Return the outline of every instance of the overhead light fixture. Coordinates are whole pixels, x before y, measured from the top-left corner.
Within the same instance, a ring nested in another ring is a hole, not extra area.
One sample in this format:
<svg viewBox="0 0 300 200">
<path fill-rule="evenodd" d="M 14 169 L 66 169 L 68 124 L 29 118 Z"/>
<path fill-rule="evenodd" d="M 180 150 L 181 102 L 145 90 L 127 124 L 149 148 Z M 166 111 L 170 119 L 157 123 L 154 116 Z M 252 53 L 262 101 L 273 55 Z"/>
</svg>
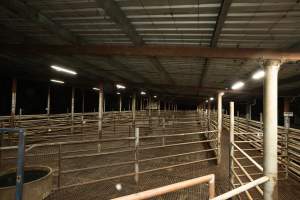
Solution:
<svg viewBox="0 0 300 200">
<path fill-rule="evenodd" d="M 208 103 L 208 100 L 204 101 L 207 103 Z"/>
<path fill-rule="evenodd" d="M 119 95 L 122 93 L 118 92 L 115 94 Z"/>
<path fill-rule="evenodd" d="M 120 84 L 116 84 L 116 88 L 119 89 L 126 89 L 126 87 L 125 86 Z"/>
<path fill-rule="evenodd" d="M 155 96 L 152 97 L 157 98 L 156 94 Z"/>
<path fill-rule="evenodd" d="M 242 88 L 242 86 L 243 88 L 245 84 L 243 83 L 245 82 L 240 81 L 236 82 L 236 83 L 232 85 L 231 89 L 233 90 L 237 90 Z"/>
<path fill-rule="evenodd" d="M 210 101 L 213 101 L 215 99 L 212 97 L 210 97 Z"/>
<path fill-rule="evenodd" d="M 53 79 L 50 80 L 50 81 L 55 83 L 64 84 L 64 81 Z"/>
<path fill-rule="evenodd" d="M 142 95 L 146 95 L 146 92 L 142 91 L 141 92 L 140 94 Z"/>
<path fill-rule="evenodd" d="M 258 80 L 264 77 L 265 76 L 265 72 L 262 70 L 260 70 L 256 72 L 252 75 L 252 79 L 257 80 Z"/>
<path fill-rule="evenodd" d="M 71 70 L 61 67 L 54 65 L 52 65 L 51 68 L 59 72 L 62 72 L 73 75 L 77 75 L 77 72 L 76 72 L 72 70 Z"/>
<path fill-rule="evenodd" d="M 94 89 L 92 90 L 99 91 L 100 89 L 95 87 L 91 89 Z"/>
</svg>

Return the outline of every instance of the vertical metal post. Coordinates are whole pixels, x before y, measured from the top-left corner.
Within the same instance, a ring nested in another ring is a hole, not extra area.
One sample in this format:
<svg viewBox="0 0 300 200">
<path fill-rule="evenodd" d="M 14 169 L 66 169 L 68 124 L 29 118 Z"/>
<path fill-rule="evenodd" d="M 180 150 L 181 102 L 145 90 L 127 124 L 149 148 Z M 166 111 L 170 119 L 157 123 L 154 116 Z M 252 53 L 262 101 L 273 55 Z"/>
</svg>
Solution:
<svg viewBox="0 0 300 200">
<path fill-rule="evenodd" d="M 220 164 L 221 158 L 221 141 L 222 125 L 222 97 L 224 94 L 223 92 L 219 92 L 218 95 L 218 133 L 217 144 L 218 152 L 217 159 L 217 163 Z"/>
<path fill-rule="evenodd" d="M 49 85 L 48 89 L 47 102 L 47 107 L 46 112 L 47 110 L 48 124 L 49 122 L 50 113 L 51 99 L 51 88 Z"/>
<path fill-rule="evenodd" d="M 136 116 L 136 95 L 135 92 L 132 96 L 132 124 L 133 130 L 135 130 Z"/>
<path fill-rule="evenodd" d="M 143 109 L 143 97 L 141 95 L 140 100 L 140 111 L 144 110 Z"/>
<path fill-rule="evenodd" d="M 260 113 L 260 128 L 263 133 L 263 115 L 264 114 Z"/>
<path fill-rule="evenodd" d="M 230 102 L 230 126 L 229 130 L 230 136 L 230 148 L 229 153 L 230 151 L 229 162 L 229 173 L 231 186 L 234 187 L 234 177 L 233 173 L 234 169 L 234 163 L 233 159 L 234 155 L 234 145 L 233 147 L 234 139 L 234 102 Z"/>
<path fill-rule="evenodd" d="M 23 189 L 24 175 L 24 162 L 25 144 L 25 133 L 23 129 L 19 129 L 19 139 L 18 150 L 17 167 L 16 185 L 16 200 L 22 200 Z"/>
<path fill-rule="evenodd" d="M 240 132 L 240 125 L 239 118 L 240 114 L 239 116 L 239 111 L 237 111 L 237 131 Z"/>
<path fill-rule="evenodd" d="M 17 87 L 17 81 L 15 77 L 12 81 L 12 91 L 11 106 L 11 127 L 14 127 L 15 125 L 15 121 L 16 107 L 16 103 Z"/>
<path fill-rule="evenodd" d="M 76 88 L 72 87 L 72 91 L 71 102 L 71 132 L 73 135 L 74 131 L 74 105 L 75 99 L 74 101 L 75 97 L 75 89 Z"/>
<path fill-rule="evenodd" d="M 209 100 L 208 102 L 207 117 L 207 129 L 210 130 L 211 120 L 211 105 Z"/>
<path fill-rule="evenodd" d="M 158 126 L 160 126 L 160 119 L 161 115 L 160 104 L 160 99 L 158 102 Z"/>
<path fill-rule="evenodd" d="M 129 98 L 129 103 L 127 104 L 129 104 L 128 107 L 128 111 L 133 110 L 131 109 L 132 105 L 131 106 L 132 102 L 130 100 L 132 98 Z"/>
<path fill-rule="evenodd" d="M 58 188 L 60 188 L 61 184 L 61 175 L 62 167 L 61 163 L 62 153 L 62 144 L 59 144 L 58 149 Z"/>
<path fill-rule="evenodd" d="M 81 124 L 81 133 L 83 133 L 83 128 L 84 120 L 85 106 L 85 97 L 83 89 L 82 89 L 81 93 L 82 91 L 82 109 Z"/>
<path fill-rule="evenodd" d="M 263 109 L 264 121 L 264 135 L 263 139 L 264 147 L 264 175 L 269 177 L 269 181 L 264 184 L 264 200 L 278 200 L 277 180 L 278 166 L 277 149 L 278 151 L 277 144 L 278 138 L 277 136 L 278 132 L 277 128 L 278 124 L 278 116 L 277 118 L 278 110 L 278 73 L 280 66 L 280 62 L 268 61 L 264 65 L 265 72 L 264 85 L 264 105 Z"/>
<path fill-rule="evenodd" d="M 98 139 L 101 140 L 102 138 L 102 128 L 103 112 L 103 96 L 104 98 L 103 89 L 103 84 L 101 81 L 99 84 L 99 97 L 98 114 Z M 101 150 L 101 144 L 99 140 L 98 147 L 98 152 L 102 151 Z"/>
<path fill-rule="evenodd" d="M 135 175 L 134 179 L 137 185 L 139 182 L 139 159 L 138 161 L 139 157 L 138 159 L 139 148 L 138 150 L 139 144 L 139 128 L 135 128 L 135 166 L 134 164 L 135 171 Z"/>
<path fill-rule="evenodd" d="M 149 119 L 148 117 L 149 122 L 148 122 L 150 129 L 152 126 L 152 115 L 151 111 L 152 107 L 151 96 L 149 96 L 148 103 L 148 115 Z"/>
<path fill-rule="evenodd" d="M 290 102 L 288 98 L 284 98 L 284 113 L 289 112 L 290 112 Z M 290 128 L 290 115 L 289 117 L 286 113 L 286 115 L 284 115 L 284 127 L 286 128 Z"/>
<path fill-rule="evenodd" d="M 123 111 L 122 110 L 122 97 L 120 93 L 119 98 L 119 112 Z"/>
<path fill-rule="evenodd" d="M 106 112 L 106 99 L 107 98 L 103 97 L 103 112 Z"/>
<path fill-rule="evenodd" d="M 290 116 L 288 116 L 286 112 L 290 112 L 290 99 L 288 98 L 284 98 L 284 126 L 286 130 L 285 141 L 285 145 L 284 143 L 285 149 L 285 151 L 286 161 L 283 161 L 283 162 L 285 166 L 286 173 L 285 177 L 287 180 L 288 176 L 289 159 L 289 146 L 288 144 L 289 140 L 289 136 L 290 120 Z M 281 159 L 284 160 L 284 158 Z"/>
</svg>

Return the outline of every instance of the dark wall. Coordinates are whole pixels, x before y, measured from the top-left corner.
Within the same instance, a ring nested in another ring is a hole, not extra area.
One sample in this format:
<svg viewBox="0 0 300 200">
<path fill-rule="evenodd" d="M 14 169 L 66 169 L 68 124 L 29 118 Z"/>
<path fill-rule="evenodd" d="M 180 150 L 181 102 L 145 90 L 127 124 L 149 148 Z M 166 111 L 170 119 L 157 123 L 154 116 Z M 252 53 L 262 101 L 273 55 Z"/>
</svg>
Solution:
<svg viewBox="0 0 300 200">
<path fill-rule="evenodd" d="M 48 88 L 51 84 L 51 113 L 53 114 L 69 112 L 71 111 L 71 95 L 72 89 L 70 86 L 54 84 L 44 82 L 40 82 L 19 80 L 17 82 L 17 97 L 16 114 L 18 114 L 21 107 L 23 114 L 39 114 L 46 113 Z M 85 112 L 89 112 L 98 111 L 98 92 L 91 89 L 75 89 L 75 112 L 82 112 L 82 96 L 84 91 L 85 100 L 84 106 Z M 12 79 L 6 78 L 0 78 L 0 116 L 9 115 L 11 108 L 11 93 Z M 294 113 L 294 117 L 291 118 L 291 127 L 300 127 L 300 97 L 292 99 L 290 109 Z M 105 93 L 104 95 L 106 104 L 105 111 L 119 111 L 119 96 L 116 94 L 111 94 Z M 252 108 L 252 119 L 259 120 L 259 116 L 263 109 L 263 102 L 262 98 L 258 98 Z M 179 110 L 196 110 L 196 104 L 182 101 L 177 104 Z M 278 119 L 279 125 L 283 125 L 283 98 L 279 98 L 278 103 Z M 122 101 L 123 109 L 128 110 L 129 104 L 131 100 L 131 95 L 124 93 L 126 94 L 122 94 Z M 246 104 L 235 103 L 235 112 L 239 111 L 241 117 L 246 115 Z M 140 96 L 137 96 L 136 106 L 138 111 L 140 107 Z M 225 101 L 224 106 L 223 104 L 225 110 L 229 111 L 229 103 Z M 161 109 L 163 110 L 164 103 L 161 100 Z M 211 106 L 216 108 L 215 101 Z M 144 99 L 144 105 L 146 102 L 145 97 Z"/>
</svg>

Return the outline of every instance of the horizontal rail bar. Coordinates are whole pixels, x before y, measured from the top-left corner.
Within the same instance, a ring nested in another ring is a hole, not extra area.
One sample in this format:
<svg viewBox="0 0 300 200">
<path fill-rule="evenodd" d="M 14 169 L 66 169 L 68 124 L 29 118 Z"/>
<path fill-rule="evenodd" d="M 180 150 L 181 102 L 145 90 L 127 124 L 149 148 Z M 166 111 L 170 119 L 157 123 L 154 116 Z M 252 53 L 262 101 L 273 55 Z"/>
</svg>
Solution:
<svg viewBox="0 0 300 200">
<path fill-rule="evenodd" d="M 251 182 L 234 189 L 221 195 L 214 198 L 211 200 L 225 200 L 235 196 L 252 188 L 268 181 L 269 181 L 269 178 L 265 176 Z"/>
<path fill-rule="evenodd" d="M 215 189 L 214 191 L 215 185 L 215 178 L 214 174 L 209 174 L 211 175 L 208 175 L 197 178 L 192 179 L 161 187 L 137 193 L 117 198 L 111 199 L 114 200 L 142 200 L 151 198 L 155 197 L 172 192 L 194 186 L 200 184 L 208 182 L 209 184 L 209 199 L 213 198 L 215 194 Z"/>
</svg>

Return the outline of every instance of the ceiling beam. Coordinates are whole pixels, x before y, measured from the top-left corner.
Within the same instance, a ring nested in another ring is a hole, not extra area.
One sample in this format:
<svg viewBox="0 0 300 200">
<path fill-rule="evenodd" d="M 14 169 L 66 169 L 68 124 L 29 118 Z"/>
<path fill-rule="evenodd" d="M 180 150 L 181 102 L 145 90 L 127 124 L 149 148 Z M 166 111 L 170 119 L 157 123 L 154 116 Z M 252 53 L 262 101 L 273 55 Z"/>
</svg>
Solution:
<svg viewBox="0 0 300 200">
<path fill-rule="evenodd" d="M 68 30 L 62 27 L 54 22 L 49 18 L 30 6 L 18 0 L 4 0 L 0 2 L 0 6 L 1 6 L 11 14 L 18 16 L 38 25 L 52 33 L 63 41 L 71 44 L 78 45 L 85 44 L 85 41 L 73 34 Z M 80 64 L 86 68 L 81 71 L 88 71 L 93 72 L 90 74 L 99 74 L 100 71 L 102 75 L 98 77 L 103 77 L 103 75 L 108 79 L 112 81 L 111 76 L 118 77 L 119 80 L 125 81 L 126 80 L 115 73 L 97 69 L 95 71 L 96 66 L 90 63 L 84 61 L 75 56 L 70 55 L 73 56 L 68 59 Z"/>
<path fill-rule="evenodd" d="M 126 73 L 134 79 L 137 78 L 137 79 L 141 79 L 144 83 L 149 84 L 153 83 L 148 79 L 148 78 L 141 74 L 135 71 L 130 70 L 129 67 L 128 67 L 124 64 L 111 57 L 106 60 L 107 63 L 121 70 L 122 70 L 126 69 L 125 70 L 124 72 Z M 132 77 L 133 75 L 135 77 Z"/>
<path fill-rule="evenodd" d="M 225 22 L 229 9 L 232 3 L 232 0 L 223 0 L 221 4 L 221 5 L 217 19 L 213 34 L 213 36 L 211 42 L 211 47 L 216 47 L 217 45 L 217 43 Z"/>
<path fill-rule="evenodd" d="M 1 1 L 0 2 L 0 6 L 1 6 L 18 16 L 39 25 L 53 34 L 58 36 L 64 40 L 74 44 L 80 44 L 81 40 L 70 32 L 62 27 L 55 23 L 50 19 L 46 16 L 41 13 L 30 6 L 21 1 L 17 0 L 3 0 Z"/>
<path fill-rule="evenodd" d="M 125 14 L 121 9 L 118 4 L 118 3 L 112 0 L 96 0 L 96 4 L 97 3 L 99 7 L 101 7 L 110 18 L 114 22 L 121 27 L 121 28 L 128 36 L 133 43 L 134 45 L 139 46 L 144 44 L 144 42 L 141 36 L 139 36 L 135 28 Z M 170 84 L 174 84 L 175 83 L 172 79 L 171 77 L 161 64 L 157 57 L 149 57 L 150 61 L 157 71 L 162 74 L 163 78 L 165 78 Z M 134 73 L 140 77 L 139 73 Z"/>
<path fill-rule="evenodd" d="M 116 55 L 127 56 L 152 56 L 175 57 L 189 57 L 212 58 L 237 59 L 264 59 L 288 61 L 300 61 L 300 51 L 296 51 L 280 49 L 247 48 L 212 48 L 193 46 L 171 46 L 151 45 L 141 46 L 119 45 L 2 45 L 1 51 L 6 51 L 8 50 L 25 54 L 35 52 L 39 54 L 49 53 L 57 55 L 85 55 L 108 56 Z"/>
<path fill-rule="evenodd" d="M 149 59 L 152 64 L 160 74 L 161 75 L 163 79 L 167 80 L 168 83 L 172 85 L 176 85 L 176 83 L 170 75 L 162 65 L 158 58 L 156 57 L 149 57 Z"/>
<path fill-rule="evenodd" d="M 217 19 L 214 29 L 213 35 L 211 39 L 210 47 L 214 48 L 215 47 L 216 47 L 223 27 L 230 7 L 232 2 L 232 0 L 223 0 L 221 4 L 221 5 Z M 208 70 L 209 65 L 209 61 L 208 58 L 206 58 L 200 75 L 199 83 L 199 87 L 203 86 L 203 82 Z"/>
<path fill-rule="evenodd" d="M 135 45 L 141 45 L 143 44 L 143 40 L 142 39 L 137 33 L 134 27 L 121 9 L 118 4 L 115 0 L 96 0 L 97 5 L 102 8 L 112 21 L 113 21 L 121 27 L 121 28 L 128 36 Z"/>
<path fill-rule="evenodd" d="M 292 76 L 282 79 L 281 78 L 278 82 L 278 87 L 283 87 L 281 86 L 292 84 L 298 82 L 300 83 L 300 76 L 299 74 L 297 75 Z"/>
</svg>

